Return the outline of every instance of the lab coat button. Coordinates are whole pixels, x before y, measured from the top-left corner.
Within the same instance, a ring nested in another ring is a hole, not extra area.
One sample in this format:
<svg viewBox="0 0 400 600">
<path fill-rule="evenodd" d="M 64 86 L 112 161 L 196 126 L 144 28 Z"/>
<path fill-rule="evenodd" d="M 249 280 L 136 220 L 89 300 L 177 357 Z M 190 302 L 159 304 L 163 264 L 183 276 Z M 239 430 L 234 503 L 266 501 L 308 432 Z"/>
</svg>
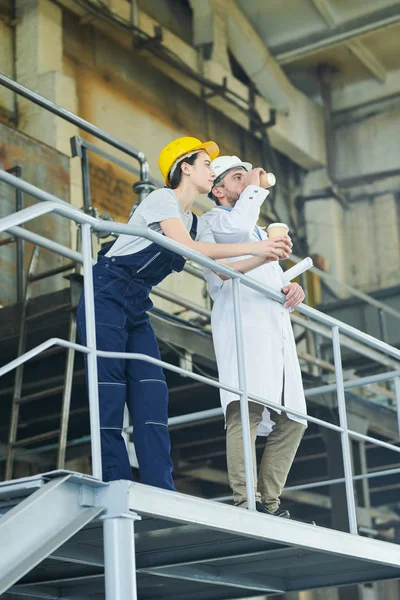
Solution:
<svg viewBox="0 0 400 600">
<path fill-rule="evenodd" d="M 105 264 L 105 268 L 109 268 L 109 264 Z"/>
<path fill-rule="evenodd" d="M 250 196 L 249 199 L 253 199 L 253 196 Z"/>
<path fill-rule="evenodd" d="M 116 259 L 113 257 L 111 259 L 112 262 L 115 262 Z"/>
</svg>

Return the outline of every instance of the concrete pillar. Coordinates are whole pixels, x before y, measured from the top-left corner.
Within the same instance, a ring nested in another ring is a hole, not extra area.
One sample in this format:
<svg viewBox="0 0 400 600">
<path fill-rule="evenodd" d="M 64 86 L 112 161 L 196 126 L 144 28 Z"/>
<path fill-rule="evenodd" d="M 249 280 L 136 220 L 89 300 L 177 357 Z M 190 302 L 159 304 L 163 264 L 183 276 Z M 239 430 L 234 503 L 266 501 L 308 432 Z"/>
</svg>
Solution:
<svg viewBox="0 0 400 600">
<path fill-rule="evenodd" d="M 13 53 L 13 29 L 10 24 L 0 19 L 0 71 L 12 79 L 14 69 L 13 64 L 14 60 Z M 13 93 L 9 90 L 2 86 L 0 86 L 0 116 L 4 116 L 7 120 L 13 118 L 14 114 L 14 104 Z"/>
<path fill-rule="evenodd" d="M 398 284 L 399 278 L 398 266 L 400 261 L 400 240 L 398 224 L 398 214 L 395 196 L 389 192 L 383 195 L 375 197 L 373 208 L 374 218 L 374 244 L 376 256 L 377 280 L 379 287 L 387 287 Z"/>
<path fill-rule="evenodd" d="M 228 36 L 226 6 L 223 0 L 189 0 L 193 11 L 194 45 L 198 47 L 203 47 L 204 51 L 204 58 L 212 60 L 224 67 L 230 73 L 230 63 L 228 53 Z"/>
<path fill-rule="evenodd" d="M 75 113 L 77 112 L 77 104 L 75 84 L 74 80 L 63 73 L 63 50 L 62 9 L 50 0 L 17 0 L 17 23 L 16 38 L 17 60 L 16 66 L 18 82 L 50 100 Z M 77 133 L 77 128 L 58 117 L 23 98 L 18 96 L 18 102 L 20 117 L 20 128 L 24 133 L 49 145 L 69 156 L 70 151 L 69 138 Z M 82 206 L 80 168 L 77 161 L 71 161 L 71 202 L 78 206 Z"/>
<path fill-rule="evenodd" d="M 375 584 L 377 589 L 377 594 L 376 596 L 377 600 L 398 600 L 400 597 L 400 580 L 394 581 L 387 581 L 379 582 Z"/>
<path fill-rule="evenodd" d="M 350 283 L 347 279 L 347 265 L 348 259 L 346 248 L 345 213 L 340 203 L 334 198 L 311 200 L 306 201 L 304 207 L 304 215 L 306 226 L 306 234 L 310 254 L 319 254 L 329 261 L 330 268 L 329 273 L 340 280 Z M 326 188 L 328 184 L 325 170 L 318 170 L 306 175 L 303 194 L 306 197 L 316 193 L 316 191 Z M 334 291 L 340 297 L 345 297 L 349 294 L 341 287 L 335 286 Z"/>
</svg>

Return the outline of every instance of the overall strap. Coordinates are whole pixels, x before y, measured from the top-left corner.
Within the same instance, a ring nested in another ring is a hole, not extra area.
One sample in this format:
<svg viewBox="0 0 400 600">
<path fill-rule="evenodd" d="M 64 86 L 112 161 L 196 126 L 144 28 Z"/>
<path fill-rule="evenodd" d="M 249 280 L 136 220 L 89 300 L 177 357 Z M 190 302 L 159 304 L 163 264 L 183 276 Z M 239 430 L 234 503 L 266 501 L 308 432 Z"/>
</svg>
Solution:
<svg viewBox="0 0 400 600">
<path fill-rule="evenodd" d="M 193 241 L 197 240 L 196 239 L 197 233 L 198 217 L 193 213 L 192 214 L 193 218 L 191 228 L 189 234 Z"/>
</svg>

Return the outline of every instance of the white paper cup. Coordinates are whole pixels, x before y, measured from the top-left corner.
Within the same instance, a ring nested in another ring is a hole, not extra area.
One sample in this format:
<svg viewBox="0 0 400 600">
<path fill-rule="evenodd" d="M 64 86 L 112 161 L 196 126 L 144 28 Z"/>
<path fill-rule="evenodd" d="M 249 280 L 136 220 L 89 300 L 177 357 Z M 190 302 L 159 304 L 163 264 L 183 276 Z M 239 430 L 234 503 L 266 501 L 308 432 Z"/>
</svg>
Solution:
<svg viewBox="0 0 400 600">
<path fill-rule="evenodd" d="M 276 181 L 276 179 L 273 173 L 261 173 L 260 176 L 260 187 L 265 188 L 269 188 L 275 185 Z"/>
<path fill-rule="evenodd" d="M 271 239 L 288 235 L 289 229 L 289 228 L 286 224 L 282 223 L 273 223 L 268 226 L 267 230 L 268 238 Z"/>
</svg>

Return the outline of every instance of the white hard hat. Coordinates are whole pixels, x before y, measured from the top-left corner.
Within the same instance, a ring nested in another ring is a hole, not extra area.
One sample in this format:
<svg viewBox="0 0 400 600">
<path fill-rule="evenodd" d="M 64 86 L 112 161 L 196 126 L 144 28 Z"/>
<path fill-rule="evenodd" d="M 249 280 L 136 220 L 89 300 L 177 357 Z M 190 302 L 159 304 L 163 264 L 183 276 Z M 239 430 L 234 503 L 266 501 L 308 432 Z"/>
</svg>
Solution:
<svg viewBox="0 0 400 600">
<path fill-rule="evenodd" d="M 239 157 L 235 156 L 220 156 L 213 160 L 211 164 L 213 169 L 216 174 L 216 177 L 213 183 L 213 189 L 218 183 L 226 173 L 236 168 L 242 168 L 247 171 L 249 171 L 253 168 L 251 163 L 241 161 Z M 207 195 L 211 200 L 215 200 L 212 191 Z"/>
<path fill-rule="evenodd" d="M 220 156 L 212 161 L 211 165 L 216 174 L 216 180 L 221 178 L 226 172 L 231 170 L 235 168 L 243 168 L 247 171 L 252 170 L 252 164 L 245 162 L 241 161 L 239 157 L 235 156 Z"/>
</svg>

